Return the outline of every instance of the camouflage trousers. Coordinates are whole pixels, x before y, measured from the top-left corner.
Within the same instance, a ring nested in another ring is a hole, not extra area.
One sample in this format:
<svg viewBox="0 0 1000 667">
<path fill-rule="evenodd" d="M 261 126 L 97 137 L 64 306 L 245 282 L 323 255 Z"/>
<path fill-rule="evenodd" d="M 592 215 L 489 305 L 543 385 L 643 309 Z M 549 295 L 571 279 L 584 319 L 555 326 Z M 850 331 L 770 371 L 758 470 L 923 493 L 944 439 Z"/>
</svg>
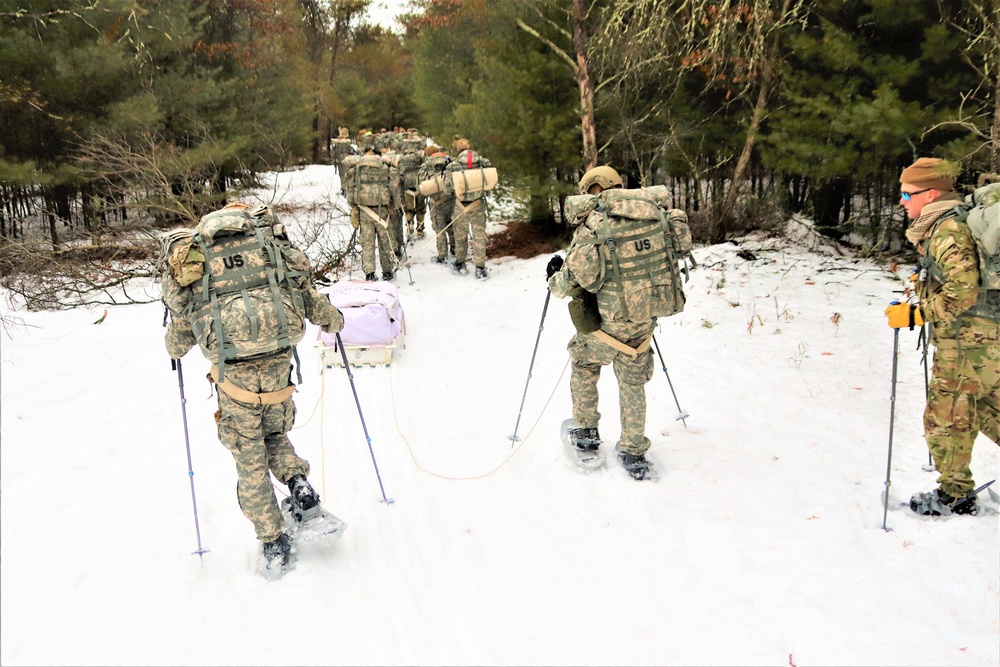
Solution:
<svg viewBox="0 0 1000 667">
<path fill-rule="evenodd" d="M 938 483 L 942 490 L 952 496 L 959 497 L 974 489 L 975 485 L 970 467 L 974 442 L 980 432 L 995 443 L 1000 444 L 1000 340 L 993 340 L 984 345 L 957 345 L 955 341 L 940 341 L 935 352 L 932 373 L 924 416 L 925 438 L 939 475 Z"/>
<path fill-rule="evenodd" d="M 472 249 L 476 266 L 485 267 L 486 259 L 486 200 L 478 200 L 477 202 L 467 203 L 456 202 L 452 216 L 452 225 L 455 235 L 455 263 L 463 263 L 467 261 L 469 241 L 469 231 L 471 226 L 472 238 Z"/>
<path fill-rule="evenodd" d="M 395 250 L 389 229 L 371 218 L 367 213 L 359 210 L 359 232 L 362 251 L 362 269 L 365 274 L 374 273 L 376 265 L 375 261 L 376 241 L 378 245 L 379 258 L 383 273 L 388 273 L 394 271 L 396 264 Z M 387 220 L 388 214 L 388 207 L 370 207 L 373 212 L 383 220 Z"/>
<path fill-rule="evenodd" d="M 442 259 L 448 256 L 455 243 L 454 227 L 450 225 L 454 206 L 454 198 L 448 198 L 438 203 L 431 202 L 430 214 L 432 229 L 435 233 L 437 256 Z"/>
<path fill-rule="evenodd" d="M 402 210 L 397 208 L 391 208 L 389 215 L 391 237 L 393 242 L 393 249 L 400 253 L 405 244 L 404 229 L 404 215 Z"/>
<path fill-rule="evenodd" d="M 597 428 L 601 416 L 598 410 L 598 383 L 602 366 L 612 363 L 619 387 L 621 434 L 620 449 L 635 456 L 645 454 L 651 443 L 645 436 L 646 406 L 645 385 L 653 376 L 654 368 L 653 354 L 650 349 L 635 358 L 617 350 L 589 334 L 577 333 L 568 344 L 572 368 L 570 386 L 573 405 L 573 417 L 582 428 Z M 636 347 L 652 335 L 656 321 L 637 323 L 623 323 L 605 322 L 600 328 L 613 337 L 631 347 Z"/>
<path fill-rule="evenodd" d="M 422 196 L 416 196 L 416 204 L 414 208 L 405 208 L 407 234 L 410 235 L 416 232 L 423 233 L 425 229 L 425 223 L 424 219 L 427 207 L 425 198 Z"/>
<path fill-rule="evenodd" d="M 268 471 L 283 484 L 296 474 L 309 475 L 309 463 L 297 456 L 286 434 L 293 427 L 296 411 L 292 397 L 277 405 L 254 405 L 236 401 L 219 390 L 218 395 L 219 409 L 216 413 L 219 440 L 229 449 L 235 460 L 238 478 L 237 495 L 240 507 L 244 514 L 254 525 L 258 539 L 265 542 L 276 540 L 284 526 Z M 224 378 L 240 387 L 258 393 L 280 390 L 290 385 L 290 363 L 286 354 L 266 359 L 227 363 Z"/>
</svg>

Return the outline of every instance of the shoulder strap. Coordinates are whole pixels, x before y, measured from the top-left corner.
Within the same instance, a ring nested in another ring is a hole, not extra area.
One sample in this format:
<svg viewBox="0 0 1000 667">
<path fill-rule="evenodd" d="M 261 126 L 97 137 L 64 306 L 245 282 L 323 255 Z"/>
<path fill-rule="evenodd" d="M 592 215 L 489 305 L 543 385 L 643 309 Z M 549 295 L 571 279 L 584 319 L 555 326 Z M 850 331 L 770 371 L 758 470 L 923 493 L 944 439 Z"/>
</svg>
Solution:
<svg viewBox="0 0 1000 667">
<path fill-rule="evenodd" d="M 630 317 L 625 296 L 624 281 L 623 281 L 616 249 L 617 246 L 615 238 L 610 234 L 610 224 L 606 209 L 603 205 L 599 205 L 598 209 L 602 216 L 602 234 L 605 240 L 604 244 L 608 249 L 616 282 L 617 282 L 620 293 L 620 300 L 622 316 L 626 320 Z"/>
</svg>

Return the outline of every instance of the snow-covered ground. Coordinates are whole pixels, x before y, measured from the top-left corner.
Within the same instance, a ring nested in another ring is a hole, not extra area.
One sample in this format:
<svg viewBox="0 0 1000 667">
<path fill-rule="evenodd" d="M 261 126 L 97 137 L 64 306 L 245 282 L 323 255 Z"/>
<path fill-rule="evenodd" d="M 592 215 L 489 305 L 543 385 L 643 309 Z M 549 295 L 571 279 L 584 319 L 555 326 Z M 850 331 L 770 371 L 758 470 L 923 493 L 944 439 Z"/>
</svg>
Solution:
<svg viewBox="0 0 1000 667">
<path fill-rule="evenodd" d="M 904 283 L 885 269 L 796 241 L 765 240 L 698 248 L 684 313 L 661 321 L 656 337 L 688 424 L 682 424 L 662 367 L 647 386 L 649 458 L 660 471 L 660 482 L 633 482 L 611 456 L 607 470 L 586 476 L 567 464 L 556 433 L 570 412 L 566 344 L 573 332 L 564 301 L 551 300 L 541 331 L 547 257 L 490 260 L 485 283 L 430 263 L 434 242 L 428 236 L 413 251 L 412 286 L 404 270 L 398 277 L 407 323 L 406 346 L 389 366 L 354 369 L 356 388 L 389 505 L 383 499 L 347 374 L 341 367 L 319 371 L 312 327 L 300 347 L 305 379 L 297 394 L 298 418 L 290 438 L 313 466 L 311 477 L 329 508 L 350 526 L 334 547 L 301 547 L 297 569 L 270 584 L 252 570 L 259 545 L 236 503 L 233 458 L 216 439 L 206 362 L 195 349 L 184 361 L 188 422 L 204 560 L 198 557 L 178 384 L 163 347 L 159 305 L 114 307 L 99 326 L 100 311 L 27 312 L 4 306 L 0 344 L 2 551 L 0 662 L 4 665 L 591 664 L 640 665 L 1000 665 L 1000 570 L 997 496 L 986 497 L 979 517 L 919 518 L 898 507 L 911 493 L 935 487 L 920 429 L 925 379 L 914 332 L 901 331 L 888 531 L 882 530 L 889 427 L 893 337 L 882 312 Z M 616 383 L 609 367 L 601 379 L 602 436 L 612 447 L 619 434 Z M 281 175 L 288 196 L 331 182 L 329 168 L 314 167 Z M 999 477 L 998 447 L 981 436 L 972 462 L 978 484 Z M 537 337 L 539 344 L 514 447 L 511 442 Z"/>
</svg>

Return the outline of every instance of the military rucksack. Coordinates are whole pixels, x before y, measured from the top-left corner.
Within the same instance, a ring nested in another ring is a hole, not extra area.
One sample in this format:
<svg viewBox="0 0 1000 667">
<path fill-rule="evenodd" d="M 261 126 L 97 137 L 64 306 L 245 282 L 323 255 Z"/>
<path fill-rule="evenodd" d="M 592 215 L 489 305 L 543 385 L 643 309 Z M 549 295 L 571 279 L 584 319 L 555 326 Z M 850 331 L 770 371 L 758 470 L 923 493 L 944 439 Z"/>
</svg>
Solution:
<svg viewBox="0 0 1000 667">
<path fill-rule="evenodd" d="M 374 155 L 364 155 L 362 156 L 349 156 L 343 160 L 344 172 L 342 179 L 349 205 L 354 206 L 389 206 L 391 202 L 390 183 L 391 174 L 389 165 L 385 162 L 382 156 Z"/>
<path fill-rule="evenodd" d="M 405 152 L 399 156 L 398 165 L 402 180 L 402 186 L 404 190 L 416 190 L 419 183 L 419 179 L 418 175 L 423 159 L 423 153 L 409 152 Z"/>
<path fill-rule="evenodd" d="M 218 365 L 219 383 L 224 382 L 225 362 L 267 357 L 295 346 L 303 338 L 305 311 L 303 295 L 293 279 L 309 277 L 307 272 L 290 268 L 286 257 L 290 245 L 282 225 L 277 224 L 266 206 L 250 210 L 230 208 L 210 213 L 202 218 L 189 241 L 182 239 L 175 242 L 171 250 L 171 257 L 182 253 L 179 248 L 186 245 L 188 250 L 184 257 L 169 266 L 173 276 L 175 263 L 181 267 L 199 255 L 203 258 L 201 276 L 187 284 L 193 295 L 188 316 L 194 334 L 205 356 Z"/>
<path fill-rule="evenodd" d="M 422 155 L 427 141 L 420 137 L 411 133 L 412 134 L 406 135 L 400 140 L 400 150 L 404 153 L 415 153 Z"/>
<path fill-rule="evenodd" d="M 982 317 L 1000 322 L 1000 182 L 989 184 L 979 188 L 965 198 L 963 203 L 941 218 L 954 217 L 966 223 L 976 244 L 976 253 L 980 276 L 980 287 L 979 296 L 975 304 L 963 314 Z"/>
<path fill-rule="evenodd" d="M 452 183 L 456 197 L 461 203 L 470 203 L 484 198 L 488 192 L 494 188 L 498 181 L 497 170 L 490 166 L 489 161 L 484 159 L 477 152 L 470 149 L 462 150 L 457 159 L 449 163 L 447 170 L 452 173 Z"/>
<path fill-rule="evenodd" d="M 579 195 L 566 198 L 566 210 L 584 225 L 576 234 L 566 262 L 583 289 L 596 295 L 601 320 L 638 322 L 673 315 L 682 311 L 685 303 L 681 273 L 687 273 L 686 261 L 690 254 L 690 231 L 683 211 L 662 209 L 658 201 L 660 193 L 652 188 L 632 190 L 610 189 L 595 195 Z"/>
<path fill-rule="evenodd" d="M 425 159 L 418 172 L 418 191 L 423 195 L 429 197 L 432 202 L 439 203 L 445 200 L 454 193 L 451 179 L 444 176 L 447 166 L 450 162 L 450 158 L 444 151 L 433 154 Z"/>
</svg>

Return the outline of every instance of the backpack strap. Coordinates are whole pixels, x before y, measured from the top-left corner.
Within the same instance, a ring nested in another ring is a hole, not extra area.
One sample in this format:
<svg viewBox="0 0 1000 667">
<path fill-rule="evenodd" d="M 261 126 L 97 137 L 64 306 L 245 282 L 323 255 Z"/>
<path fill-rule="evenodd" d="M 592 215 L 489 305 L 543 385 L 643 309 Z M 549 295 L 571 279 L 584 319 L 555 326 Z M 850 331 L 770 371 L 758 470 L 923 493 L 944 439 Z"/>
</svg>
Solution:
<svg viewBox="0 0 1000 667">
<path fill-rule="evenodd" d="M 623 319 L 628 320 L 629 314 L 625 296 L 624 282 L 622 278 L 617 252 L 617 244 L 615 239 L 610 232 L 610 224 L 605 205 L 602 202 L 597 209 L 601 212 L 602 218 L 602 234 L 604 238 L 604 244 L 608 249 L 615 278 L 617 282 L 620 295 L 620 299 L 621 311 Z"/>
<path fill-rule="evenodd" d="M 278 283 L 277 275 L 283 264 L 280 254 L 272 243 L 268 243 L 265 237 L 264 230 L 272 231 L 270 227 L 255 227 L 255 234 L 258 242 L 264 252 L 267 266 L 273 270 L 265 271 L 267 277 L 270 290 L 275 306 L 275 312 L 278 319 L 278 338 L 277 343 L 280 348 L 292 347 L 288 326 L 288 320 Z"/>
</svg>

